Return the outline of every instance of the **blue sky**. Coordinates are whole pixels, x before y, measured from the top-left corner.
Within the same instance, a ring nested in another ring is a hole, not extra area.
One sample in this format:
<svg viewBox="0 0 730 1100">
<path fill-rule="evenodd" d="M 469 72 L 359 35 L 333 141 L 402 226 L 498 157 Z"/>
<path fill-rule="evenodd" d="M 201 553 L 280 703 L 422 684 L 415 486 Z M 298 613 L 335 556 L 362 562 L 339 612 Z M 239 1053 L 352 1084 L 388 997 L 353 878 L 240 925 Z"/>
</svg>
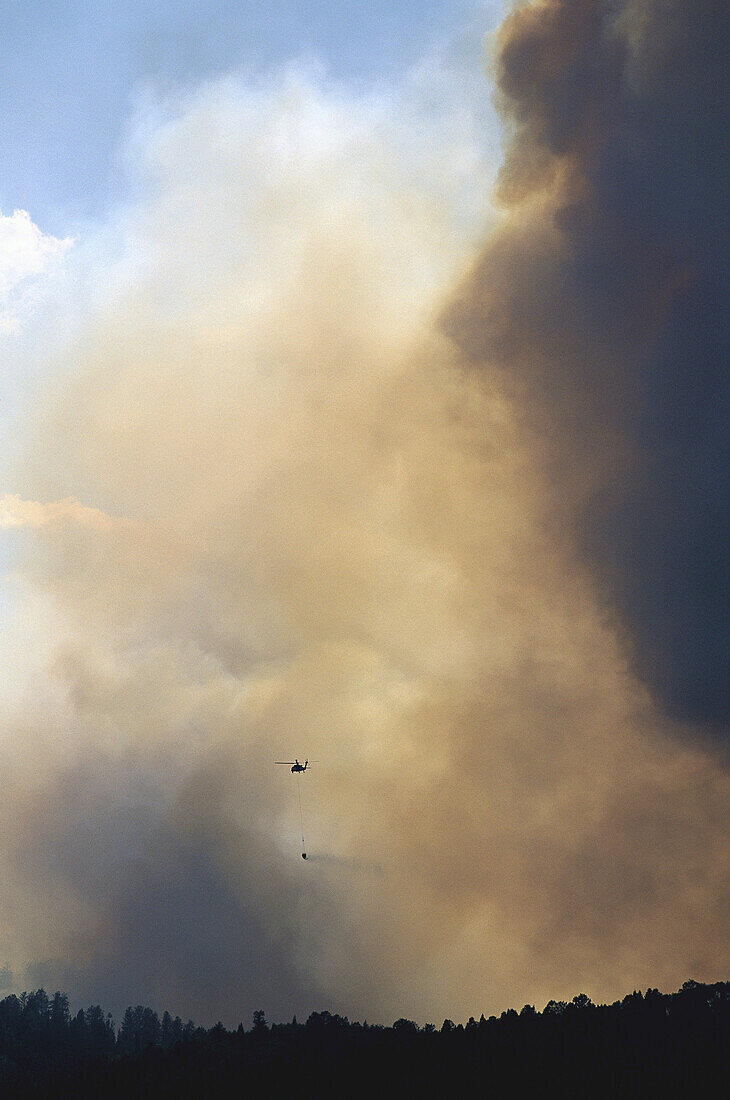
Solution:
<svg viewBox="0 0 730 1100">
<path fill-rule="evenodd" d="M 134 0 L 112 4 L 75 0 L 3 0 L 0 60 L 3 105 L 0 120 L 0 209 L 6 214 L 17 208 L 26 209 L 45 232 L 62 235 L 86 220 L 99 218 L 107 206 L 125 195 L 126 180 L 120 151 L 127 123 L 142 87 L 188 87 L 234 69 L 253 76 L 294 59 L 316 59 L 334 79 L 359 86 L 380 82 L 392 85 L 425 53 L 458 35 L 468 24 L 487 29 L 496 23 L 502 0 L 371 0 L 332 5 L 331 0 L 276 0 L 268 5 L 230 0 L 163 0 L 153 5 Z"/>
</svg>

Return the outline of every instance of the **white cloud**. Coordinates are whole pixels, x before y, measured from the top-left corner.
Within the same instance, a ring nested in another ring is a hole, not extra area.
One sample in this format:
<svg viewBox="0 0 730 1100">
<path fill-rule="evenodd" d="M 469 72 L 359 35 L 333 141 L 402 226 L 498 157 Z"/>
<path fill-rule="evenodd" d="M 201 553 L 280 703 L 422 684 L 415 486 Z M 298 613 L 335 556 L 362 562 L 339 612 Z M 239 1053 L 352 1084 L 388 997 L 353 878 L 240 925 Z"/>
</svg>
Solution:
<svg viewBox="0 0 730 1100">
<path fill-rule="evenodd" d="M 10 334 L 18 331 L 23 316 L 32 306 L 38 278 L 51 272 L 73 243 L 73 239 L 69 237 L 62 239 L 43 233 L 25 210 L 16 210 L 11 216 L 0 214 L 0 333 Z"/>
<path fill-rule="evenodd" d="M 26 527 L 39 528 L 47 525 L 68 522 L 75 523 L 101 530 L 110 530 L 124 521 L 116 520 L 97 509 L 85 506 L 73 497 L 51 502 L 26 501 L 14 494 L 5 494 L 0 500 L 0 528 Z"/>
</svg>

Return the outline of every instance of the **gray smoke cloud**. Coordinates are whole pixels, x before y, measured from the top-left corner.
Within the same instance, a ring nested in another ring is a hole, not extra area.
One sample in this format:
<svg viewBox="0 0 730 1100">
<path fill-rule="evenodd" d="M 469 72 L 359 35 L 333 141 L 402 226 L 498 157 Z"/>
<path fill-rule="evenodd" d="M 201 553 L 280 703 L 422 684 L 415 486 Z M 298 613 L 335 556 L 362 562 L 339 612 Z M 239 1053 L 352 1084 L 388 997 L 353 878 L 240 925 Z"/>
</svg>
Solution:
<svg viewBox="0 0 730 1100">
<path fill-rule="evenodd" d="M 730 31 L 728 6 L 707 0 L 691 5 L 679 0 L 551 2 L 518 7 L 500 31 L 496 60 L 500 102 L 512 134 L 499 189 L 507 214 L 447 318 L 447 328 L 474 363 L 502 371 L 502 382 L 516 397 L 552 471 L 557 523 L 572 522 L 609 608 L 629 638 L 635 667 L 670 713 L 725 738 L 729 727 L 730 589 L 728 570 L 728 338 L 725 260 L 728 249 L 726 134 L 730 118 L 723 46 Z"/>
<path fill-rule="evenodd" d="M 280 1019 L 326 1007 L 362 1019 L 455 1019 L 584 991 L 599 1000 L 639 987 L 727 975 L 729 777 L 718 758 L 648 691 L 631 642 L 596 583 L 596 553 L 586 560 L 587 514 L 605 480 L 608 439 L 627 485 L 641 465 L 635 439 L 612 416 L 608 380 L 597 398 L 575 365 L 593 327 L 573 301 L 575 357 L 563 359 L 565 290 L 551 277 L 585 214 L 569 159 L 548 158 L 534 134 L 556 130 L 561 50 L 541 54 L 539 32 L 570 16 L 577 22 L 560 40 L 581 59 L 583 93 L 629 63 L 632 89 L 659 67 L 661 51 L 639 64 L 644 23 L 626 14 L 607 38 L 596 30 L 604 5 L 548 4 L 517 11 L 502 33 L 503 68 L 529 82 L 501 187 L 510 204 L 480 260 L 474 255 L 488 178 L 459 109 L 427 124 L 398 100 L 351 98 L 295 74 L 255 90 L 231 80 L 141 121 L 136 138 L 140 196 L 95 245 L 93 289 L 75 283 L 54 373 L 28 412 L 0 518 L 15 547 L 15 614 L 1 644 L 7 670 L 2 735 L 0 954 L 16 976 L 31 964 L 82 1002 L 147 1003 L 207 1022 L 247 1020 L 257 1007 Z M 302 861 L 295 777 L 274 760 L 317 760 L 300 780 L 308 861 Z M 561 147 L 590 126 L 576 109 L 553 140 Z M 589 373 L 600 381 L 616 350 L 607 336 Z M 551 215 L 573 180 L 575 221 Z M 615 322 L 627 348 L 642 325 Z"/>
</svg>

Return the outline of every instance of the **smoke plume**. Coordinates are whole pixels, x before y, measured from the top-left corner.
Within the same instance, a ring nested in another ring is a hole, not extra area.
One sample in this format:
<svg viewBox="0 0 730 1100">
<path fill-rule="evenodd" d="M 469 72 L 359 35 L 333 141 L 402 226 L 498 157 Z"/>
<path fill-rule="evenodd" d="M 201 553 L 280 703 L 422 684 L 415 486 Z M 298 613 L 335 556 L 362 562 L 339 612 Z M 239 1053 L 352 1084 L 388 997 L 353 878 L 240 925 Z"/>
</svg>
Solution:
<svg viewBox="0 0 730 1100">
<path fill-rule="evenodd" d="M 571 524 L 608 610 L 629 644 L 634 667 L 667 712 L 724 738 L 730 725 L 730 583 L 727 472 L 730 462 L 728 408 L 728 334 L 724 264 L 728 249 L 726 133 L 730 119 L 723 47 L 730 29 L 728 7 L 710 0 L 547 1 L 519 7 L 501 28 L 496 61 L 500 100 L 512 135 L 498 188 L 506 216 L 448 314 L 446 326 L 475 366 L 500 373 L 501 383 L 514 395 L 551 478 L 557 525 Z"/>
<path fill-rule="evenodd" d="M 389 100 L 352 99 L 296 75 L 255 91 L 231 80 L 141 120 L 136 136 L 140 198 L 107 232 L 116 243 L 83 303 L 33 410 L 0 514 L 16 549 L 12 666 L 20 683 L 4 706 L 0 953 L 16 975 L 44 973 L 81 1002 L 151 1003 L 204 1021 L 301 1016 L 321 1007 L 371 1019 L 463 1017 L 579 992 L 610 999 L 629 988 L 716 979 L 727 974 L 728 777 L 710 744 L 691 737 L 682 717 L 722 719 L 721 619 L 691 561 L 705 560 L 721 500 L 706 491 L 719 468 L 722 381 L 709 359 L 685 357 L 703 332 L 709 349 L 717 270 L 709 261 L 717 184 L 703 159 L 701 192 L 687 195 L 715 125 L 707 115 L 683 130 L 697 103 L 692 60 L 717 8 L 700 2 L 691 28 L 680 5 L 626 5 L 564 1 L 519 8 L 501 31 L 497 71 L 513 137 L 499 186 L 505 210 L 478 260 L 476 202 L 486 205 L 487 176 L 459 112 L 430 124 Z M 318 761 L 300 780 L 307 847 L 334 862 L 301 859 L 296 778 L 273 762 L 297 758 Z M 708 658 L 692 697 L 682 626 L 694 606 L 690 635 Z M 677 176 L 673 143 L 682 131 L 687 166 Z M 675 554 L 654 553 L 661 530 Z"/>
</svg>

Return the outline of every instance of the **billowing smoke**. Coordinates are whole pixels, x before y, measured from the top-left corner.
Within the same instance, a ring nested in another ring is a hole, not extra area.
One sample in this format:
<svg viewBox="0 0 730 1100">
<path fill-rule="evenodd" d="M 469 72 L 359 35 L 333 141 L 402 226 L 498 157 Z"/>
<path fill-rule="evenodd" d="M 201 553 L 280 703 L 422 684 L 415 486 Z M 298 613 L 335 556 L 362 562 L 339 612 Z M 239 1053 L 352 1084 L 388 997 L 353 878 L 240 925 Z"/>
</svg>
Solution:
<svg viewBox="0 0 730 1100">
<path fill-rule="evenodd" d="M 626 634 L 635 668 L 670 714 L 725 737 L 730 726 L 730 589 L 728 469 L 730 465 L 729 347 L 725 266 L 729 242 L 726 203 L 730 109 L 723 44 L 730 33 L 730 8 L 713 0 L 575 0 L 548 0 L 518 8 L 501 29 L 497 60 L 500 99 L 512 134 L 499 189 L 506 211 L 503 229 L 494 236 L 446 321 L 448 329 L 475 364 L 500 371 L 503 384 L 515 395 L 551 475 L 557 524 L 572 522 L 606 604 Z"/>
<path fill-rule="evenodd" d="M 27 416 L 25 449 L 14 468 L 0 518 L 16 547 L 16 622 L 3 643 L 19 686 L 6 696 L 3 745 L 1 948 L 21 986 L 25 975 L 116 1008 L 143 1001 L 206 1021 L 246 1019 L 259 1006 L 278 1019 L 324 1007 L 361 1018 L 457 1018 L 578 992 L 610 998 L 632 987 L 723 977 L 727 968 L 728 777 L 708 748 L 684 736 L 634 671 L 637 658 L 596 579 L 598 526 L 586 564 L 587 519 L 624 499 L 602 465 L 608 440 L 622 459 L 622 482 L 645 494 L 649 473 L 608 370 L 619 338 L 634 358 L 615 362 L 625 379 L 640 368 L 639 331 L 652 341 L 665 322 L 663 298 L 647 322 L 625 285 L 625 313 L 577 371 L 608 276 L 599 267 L 588 305 L 573 287 L 571 339 L 562 325 L 569 293 L 551 278 L 575 254 L 574 283 L 589 286 L 590 253 L 577 242 L 604 213 L 570 144 L 608 133 L 595 87 L 625 75 L 627 98 L 662 73 L 663 42 L 638 66 L 646 23 L 631 17 L 596 30 L 605 6 L 570 3 L 516 14 L 502 34 L 502 88 L 516 103 L 520 68 L 531 71 L 501 189 L 512 205 L 469 280 L 486 177 L 461 115 L 429 122 L 389 100 L 353 100 L 297 76 L 255 92 L 235 82 L 210 87 L 138 127 L 139 197 L 96 245 L 96 282 L 76 308 L 53 381 Z M 580 116 L 566 76 L 564 132 L 553 134 L 560 156 L 546 156 L 566 53 L 586 49 L 576 84 L 588 116 Z M 313 760 L 299 780 L 308 861 L 301 860 L 297 778 L 274 760 Z M 482 369 L 465 369 L 463 348 Z"/>
</svg>

